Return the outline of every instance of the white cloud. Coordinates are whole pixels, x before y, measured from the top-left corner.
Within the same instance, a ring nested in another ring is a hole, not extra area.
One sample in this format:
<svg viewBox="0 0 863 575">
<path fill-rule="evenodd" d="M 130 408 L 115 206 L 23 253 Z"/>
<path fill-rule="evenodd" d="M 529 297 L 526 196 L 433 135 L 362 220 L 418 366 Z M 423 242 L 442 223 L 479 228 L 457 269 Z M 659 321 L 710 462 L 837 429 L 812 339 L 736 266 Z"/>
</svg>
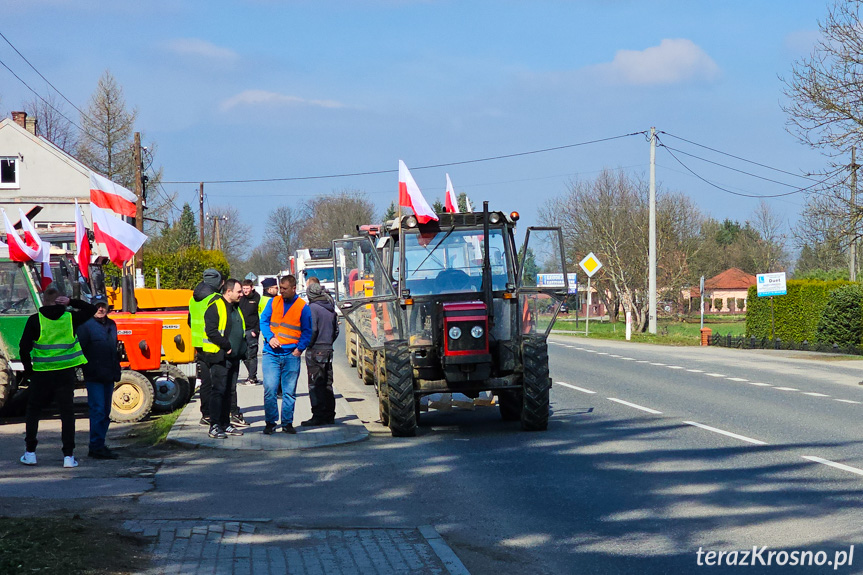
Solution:
<svg viewBox="0 0 863 575">
<path fill-rule="evenodd" d="M 611 81 L 634 85 L 648 85 L 675 84 L 695 80 L 712 80 L 719 74 L 718 65 L 697 45 L 689 39 L 663 39 L 658 46 L 652 46 L 640 51 L 634 50 L 621 50 L 617 52 L 612 62 L 597 65 L 592 68 Z"/>
<path fill-rule="evenodd" d="M 222 64 L 236 64 L 241 58 L 235 51 L 221 47 L 201 39 L 193 38 L 186 38 L 169 41 L 165 47 L 170 51 L 180 56 L 192 57 Z"/>
<path fill-rule="evenodd" d="M 307 106 L 327 108 L 344 108 L 343 104 L 337 101 L 329 100 L 313 100 L 272 92 L 261 90 L 247 90 L 223 101 L 220 106 L 223 111 L 227 111 L 239 106 L 274 106 L 278 107 L 291 106 Z"/>
</svg>

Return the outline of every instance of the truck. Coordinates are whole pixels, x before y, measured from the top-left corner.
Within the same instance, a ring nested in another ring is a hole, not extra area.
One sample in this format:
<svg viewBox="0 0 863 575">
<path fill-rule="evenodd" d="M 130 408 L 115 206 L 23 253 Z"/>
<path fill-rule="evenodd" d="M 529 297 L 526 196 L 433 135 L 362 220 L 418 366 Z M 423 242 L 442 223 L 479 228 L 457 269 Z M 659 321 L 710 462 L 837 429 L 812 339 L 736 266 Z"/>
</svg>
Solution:
<svg viewBox="0 0 863 575">
<path fill-rule="evenodd" d="M 548 273 L 564 272 L 564 251 L 560 227 L 528 227 L 520 251 L 514 238 L 518 212 L 489 211 L 486 201 L 482 212 L 436 214 L 439 220 L 420 223 L 415 215 L 401 216 L 386 226 L 375 243 L 369 235 L 333 240 L 334 275 L 340 266 L 343 277 L 364 278 L 363 289 L 348 289 L 336 284 L 336 301 L 358 342 L 357 365 L 370 365 L 382 421 L 395 437 L 416 435 L 420 411 L 419 397 L 436 393 L 460 393 L 474 399 L 486 391 L 496 394 L 502 420 L 519 421 L 523 430 L 538 431 L 548 428 L 550 382 L 546 339 L 567 293 L 567 281 L 560 287 L 538 286 L 535 276 L 524 273 L 525 253 Z"/>
<path fill-rule="evenodd" d="M 297 277 L 297 292 L 305 292 L 308 278 L 317 277 L 320 281 L 321 285 L 331 293 L 335 292 L 337 285 L 344 290 L 344 277 L 341 270 L 341 266 L 334 265 L 333 252 L 331 247 L 325 248 L 309 248 L 297 250 L 296 255 L 291 263 L 291 272 Z"/>
</svg>

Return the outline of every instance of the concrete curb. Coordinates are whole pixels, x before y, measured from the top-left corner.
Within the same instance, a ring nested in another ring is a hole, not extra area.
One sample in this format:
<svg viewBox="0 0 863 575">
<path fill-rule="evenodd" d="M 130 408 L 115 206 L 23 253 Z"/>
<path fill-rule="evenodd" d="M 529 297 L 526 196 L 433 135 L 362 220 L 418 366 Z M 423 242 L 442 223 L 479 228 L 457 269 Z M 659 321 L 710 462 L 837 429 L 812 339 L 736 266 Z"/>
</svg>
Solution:
<svg viewBox="0 0 863 575">
<path fill-rule="evenodd" d="M 430 525 L 418 526 L 419 532 L 423 535 L 435 553 L 445 566 L 450 575 L 470 575 L 467 569 L 452 549 L 441 536 L 433 526 Z"/>
</svg>

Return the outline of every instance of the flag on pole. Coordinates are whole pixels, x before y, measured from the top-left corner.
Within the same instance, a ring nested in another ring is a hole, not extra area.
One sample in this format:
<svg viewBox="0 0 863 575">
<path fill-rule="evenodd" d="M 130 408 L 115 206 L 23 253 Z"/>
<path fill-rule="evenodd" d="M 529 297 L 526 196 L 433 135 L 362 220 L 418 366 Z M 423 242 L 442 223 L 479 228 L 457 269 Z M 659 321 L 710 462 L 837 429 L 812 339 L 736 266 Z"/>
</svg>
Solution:
<svg viewBox="0 0 863 575">
<path fill-rule="evenodd" d="M 466 196 L 466 211 L 470 213 L 471 213 L 474 211 L 470 201 L 469 197 Z"/>
<path fill-rule="evenodd" d="M 416 216 L 419 223 L 424 224 L 432 220 L 438 221 L 439 219 L 425 199 L 417 184 L 403 161 L 399 159 L 399 205 L 403 207 L 407 207 L 411 208 Z"/>
<path fill-rule="evenodd" d="M 446 212 L 453 213 L 458 213 L 460 212 L 456 195 L 455 194 L 451 180 L 447 172 L 446 177 L 446 185 L 445 206 Z"/>
<path fill-rule="evenodd" d="M 135 194 L 127 189 L 96 173 L 91 171 L 90 174 L 90 202 L 101 208 L 112 211 L 119 215 L 135 218 L 137 213 L 137 198 Z"/>
<path fill-rule="evenodd" d="M 24 240 L 27 245 L 34 249 L 40 250 L 43 244 L 42 240 L 21 208 L 19 208 L 19 213 L 22 229 L 24 233 Z"/>
<path fill-rule="evenodd" d="M 53 281 L 53 276 L 50 263 L 50 243 L 42 241 L 41 244 L 41 291 L 45 291 Z"/>
<path fill-rule="evenodd" d="M 6 242 L 8 245 L 10 259 L 17 262 L 41 261 L 41 243 L 38 249 L 31 248 L 19 235 L 9 220 L 5 210 L 1 210 L 3 215 L 4 224 L 6 232 Z"/>
<path fill-rule="evenodd" d="M 90 244 L 84 224 L 80 208 L 76 199 L 75 208 L 75 227 L 76 249 L 76 258 L 79 270 L 84 279 L 89 281 L 89 265 L 91 257 L 91 251 Z"/>
<path fill-rule="evenodd" d="M 112 216 L 105 210 L 91 203 L 91 211 L 95 241 L 105 244 L 111 261 L 120 267 L 130 260 L 141 247 L 148 237 L 134 227 Z"/>
</svg>

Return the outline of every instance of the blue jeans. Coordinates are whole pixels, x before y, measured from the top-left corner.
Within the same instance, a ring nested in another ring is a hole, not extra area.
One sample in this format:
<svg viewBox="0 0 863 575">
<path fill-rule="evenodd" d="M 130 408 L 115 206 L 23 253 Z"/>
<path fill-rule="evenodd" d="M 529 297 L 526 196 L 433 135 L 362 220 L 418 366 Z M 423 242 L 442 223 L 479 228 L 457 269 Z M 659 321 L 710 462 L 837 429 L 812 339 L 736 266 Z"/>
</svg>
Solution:
<svg viewBox="0 0 863 575">
<path fill-rule="evenodd" d="M 108 429 L 110 422 L 109 416 L 112 404 L 112 396 L 114 388 L 114 384 L 88 381 L 86 385 L 88 397 L 90 429 L 89 450 L 97 450 L 105 446 L 105 442 Z"/>
<path fill-rule="evenodd" d="M 262 363 L 263 371 L 264 403 L 265 419 L 266 423 L 274 425 L 278 423 L 279 412 L 278 407 L 277 392 L 280 384 L 282 391 L 281 425 L 287 425 L 292 424 L 294 411 L 296 387 L 300 371 L 301 358 L 293 355 L 292 353 L 279 355 L 264 353 Z"/>
</svg>

